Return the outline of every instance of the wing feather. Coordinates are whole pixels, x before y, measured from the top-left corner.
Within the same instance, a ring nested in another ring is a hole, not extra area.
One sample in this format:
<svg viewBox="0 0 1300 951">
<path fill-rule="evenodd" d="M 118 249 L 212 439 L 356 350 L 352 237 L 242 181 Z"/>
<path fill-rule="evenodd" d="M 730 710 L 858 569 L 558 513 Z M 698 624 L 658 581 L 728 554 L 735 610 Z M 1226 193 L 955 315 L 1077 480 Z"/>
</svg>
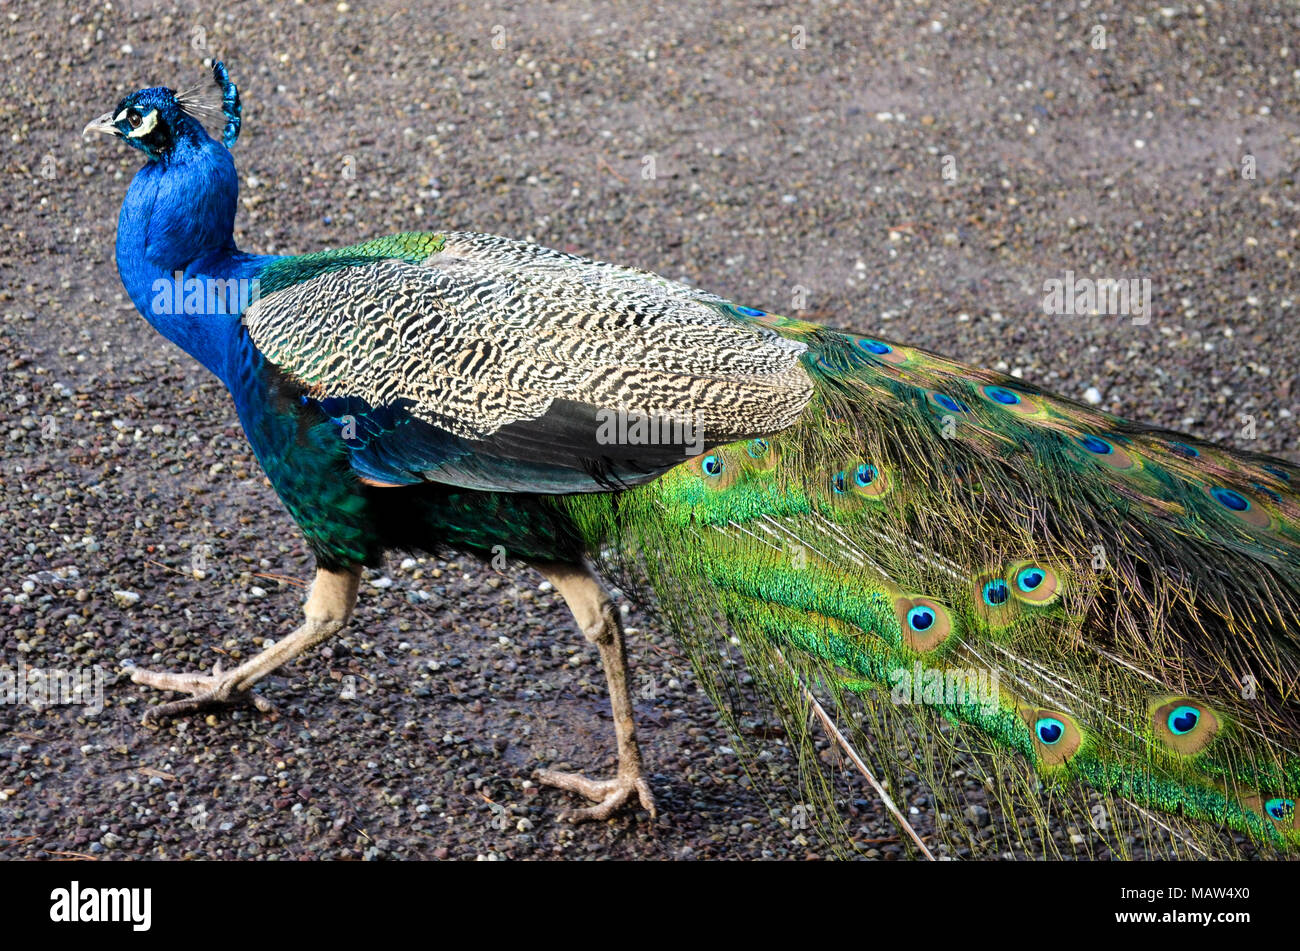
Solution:
<svg viewBox="0 0 1300 951">
<path fill-rule="evenodd" d="M 658 276 L 495 236 L 452 232 L 424 258 L 382 256 L 369 260 L 333 252 L 340 260 L 365 262 L 314 270 L 253 303 L 243 316 L 257 348 L 316 397 L 383 412 L 401 422 L 353 446 L 359 472 L 373 482 L 408 482 L 422 478 L 475 488 L 521 491 L 594 491 L 647 480 L 707 448 L 784 429 L 795 421 L 812 396 L 812 381 L 800 360 L 807 348 L 747 319 L 725 300 Z M 604 425 L 615 417 L 673 422 L 679 440 L 625 438 L 636 427 Z"/>
</svg>

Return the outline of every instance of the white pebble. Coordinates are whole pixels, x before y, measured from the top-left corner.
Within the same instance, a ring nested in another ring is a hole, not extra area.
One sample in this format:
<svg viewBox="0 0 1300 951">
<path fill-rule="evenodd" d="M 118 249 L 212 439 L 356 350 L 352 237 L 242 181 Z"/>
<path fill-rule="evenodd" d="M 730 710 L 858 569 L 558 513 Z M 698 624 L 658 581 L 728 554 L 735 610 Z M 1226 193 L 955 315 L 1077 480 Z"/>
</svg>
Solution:
<svg viewBox="0 0 1300 951">
<path fill-rule="evenodd" d="M 1088 387 L 1084 393 L 1084 398 L 1089 404 L 1096 405 L 1102 403 L 1102 393 L 1095 387 Z"/>
</svg>

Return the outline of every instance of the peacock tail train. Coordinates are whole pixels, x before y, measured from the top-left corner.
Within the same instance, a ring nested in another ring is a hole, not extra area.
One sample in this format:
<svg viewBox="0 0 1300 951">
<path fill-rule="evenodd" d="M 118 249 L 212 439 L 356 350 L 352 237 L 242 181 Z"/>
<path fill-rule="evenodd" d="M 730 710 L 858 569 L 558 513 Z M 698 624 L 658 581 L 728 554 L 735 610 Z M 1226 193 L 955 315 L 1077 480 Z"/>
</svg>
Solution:
<svg viewBox="0 0 1300 951">
<path fill-rule="evenodd" d="M 724 445 L 626 493 L 560 497 L 606 572 L 648 587 L 741 744 L 747 702 L 766 697 L 798 751 L 809 805 L 824 822 L 837 814 L 832 772 L 815 751 L 806 690 L 832 701 L 839 727 L 894 790 L 918 777 L 933 792 L 940 854 L 1057 855 L 1061 847 L 1045 830 L 1048 819 L 1093 831 L 1070 838 L 1076 855 L 1099 839 L 1114 856 L 1206 856 L 1237 853 L 1243 840 L 1256 849 L 1288 851 L 1299 845 L 1300 690 L 1300 524 L 1294 465 L 1129 422 L 1008 378 L 893 343 L 745 308 L 733 314 L 809 346 L 803 362 L 816 384 L 811 404 L 796 425 L 776 435 Z M 1003 807 L 995 831 L 967 821 L 966 776 Z M 748 768 L 762 771 L 751 748 Z"/>
</svg>

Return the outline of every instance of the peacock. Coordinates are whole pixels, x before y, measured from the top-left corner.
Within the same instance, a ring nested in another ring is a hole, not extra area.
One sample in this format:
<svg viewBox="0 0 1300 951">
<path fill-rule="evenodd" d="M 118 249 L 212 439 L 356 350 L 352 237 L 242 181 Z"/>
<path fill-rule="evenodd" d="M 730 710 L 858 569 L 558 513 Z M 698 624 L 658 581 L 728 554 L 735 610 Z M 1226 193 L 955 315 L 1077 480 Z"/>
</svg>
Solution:
<svg viewBox="0 0 1300 951">
<path fill-rule="evenodd" d="M 353 611 L 362 570 L 393 550 L 501 555 L 536 568 L 552 582 L 604 663 L 617 745 L 617 774 L 605 780 L 545 769 L 537 778 L 587 801 L 563 818 L 605 820 L 624 807 L 657 811 L 638 744 L 621 616 L 604 587 L 611 580 L 658 610 L 761 781 L 752 723 L 778 719 L 817 821 L 836 826 L 837 775 L 852 766 L 866 772 L 885 803 L 912 779 L 930 786 L 937 809 L 929 845 L 952 855 L 1052 853 L 1046 822 L 1087 823 L 1106 854 L 1127 857 L 1152 838 L 1175 854 L 1288 853 L 1300 845 L 1300 466 L 1119 418 L 1029 384 L 877 336 L 852 333 L 733 302 L 657 275 L 490 234 L 456 231 L 403 232 L 299 256 L 242 252 L 233 239 L 239 181 L 230 150 L 241 131 L 241 96 L 220 61 L 194 90 L 139 89 L 85 128 L 119 138 L 145 155 L 120 208 L 115 259 L 124 287 L 144 319 L 224 382 L 257 460 L 308 543 L 317 564 L 301 627 L 236 668 L 197 674 L 134 669 L 134 682 L 184 696 L 149 708 L 153 721 L 240 701 L 270 706 L 252 687 L 292 658 L 341 632 Z M 999 806 L 997 836 L 966 820 L 962 808 L 971 779 Z M 817 742 L 819 718 L 845 754 Z"/>
</svg>

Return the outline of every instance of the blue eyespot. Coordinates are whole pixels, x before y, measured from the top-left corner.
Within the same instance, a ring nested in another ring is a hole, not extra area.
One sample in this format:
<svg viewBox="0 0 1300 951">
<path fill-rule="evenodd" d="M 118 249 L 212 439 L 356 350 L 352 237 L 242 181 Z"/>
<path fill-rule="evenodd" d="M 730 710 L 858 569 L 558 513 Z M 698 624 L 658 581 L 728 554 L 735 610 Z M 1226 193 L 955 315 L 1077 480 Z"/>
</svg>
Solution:
<svg viewBox="0 0 1300 951">
<path fill-rule="evenodd" d="M 966 412 L 967 408 L 963 403 L 945 394 L 936 392 L 933 395 L 934 402 L 941 407 L 952 412 Z"/>
<path fill-rule="evenodd" d="M 864 488 L 869 486 L 874 483 L 878 475 L 878 469 L 873 465 L 864 463 L 856 468 L 855 475 L 855 481 L 858 486 Z"/>
<path fill-rule="evenodd" d="M 756 459 L 760 458 L 766 455 L 770 449 L 770 445 L 768 441 L 764 439 L 755 439 L 750 441 L 747 451 L 750 457 Z"/>
<path fill-rule="evenodd" d="M 762 317 L 766 315 L 764 311 L 742 306 L 737 306 L 736 310 L 743 315 L 751 317 Z"/>
<path fill-rule="evenodd" d="M 1201 715 L 1197 708 L 1187 705 L 1183 705 L 1176 708 L 1168 715 L 1167 724 L 1172 733 L 1179 736 L 1189 733 L 1197 726 Z"/>
<path fill-rule="evenodd" d="M 1291 481 L 1291 477 L 1289 473 L 1278 467 L 1270 465 L 1266 465 L 1262 468 L 1270 473 L 1287 482 Z"/>
<path fill-rule="evenodd" d="M 906 616 L 909 627 L 913 630 L 919 632 L 927 631 L 934 625 L 936 618 L 933 609 L 925 606 L 917 606 L 910 609 Z"/>
<path fill-rule="evenodd" d="M 1273 798 L 1266 802 L 1264 808 L 1266 813 L 1272 818 L 1282 822 L 1289 821 L 1295 816 L 1295 803 L 1293 799 Z"/>
<path fill-rule="evenodd" d="M 994 579 L 989 581 L 983 586 L 982 595 L 984 601 L 987 605 L 997 607 L 1005 603 L 1010 595 L 1009 587 L 1003 579 Z"/>
<path fill-rule="evenodd" d="M 985 393 L 992 399 L 1001 404 L 1010 406 L 1019 404 L 1021 400 L 1020 396 L 1014 392 L 1003 387 L 993 386 L 985 388 Z"/>
<path fill-rule="evenodd" d="M 701 464 L 701 468 L 705 475 L 711 478 L 715 478 L 719 476 L 723 473 L 725 467 L 722 457 L 715 454 L 713 454 L 705 457 Z"/>
<path fill-rule="evenodd" d="M 1171 442 L 1169 445 L 1170 449 L 1177 454 L 1186 458 L 1197 458 L 1200 454 L 1198 450 L 1191 446 L 1181 442 Z"/>
<path fill-rule="evenodd" d="M 1095 454 L 1102 455 L 1107 455 L 1113 453 L 1114 449 L 1110 443 L 1099 437 L 1091 435 L 1079 437 L 1078 441 L 1089 451 Z"/>
<path fill-rule="evenodd" d="M 832 476 L 831 483 L 834 492 L 838 494 L 843 493 L 847 491 L 847 481 L 845 472 L 841 471 Z"/>
<path fill-rule="evenodd" d="M 892 352 L 893 348 L 888 345 L 876 340 L 870 339 L 863 339 L 858 342 L 858 346 L 870 353 L 878 355 L 884 355 Z"/>
<path fill-rule="evenodd" d="M 1065 724 L 1060 720 L 1053 717 L 1043 717 L 1036 721 L 1034 729 L 1039 741 L 1048 746 L 1054 745 L 1059 742 L 1065 733 Z"/>
<path fill-rule="evenodd" d="M 1252 488 L 1270 497 L 1275 503 L 1282 503 L 1282 497 L 1276 492 L 1266 486 L 1259 483 L 1252 483 Z"/>
<path fill-rule="evenodd" d="M 1217 486 L 1210 491 L 1213 498 L 1226 508 L 1240 513 L 1250 509 L 1250 502 L 1244 496 L 1233 490 Z"/>
<path fill-rule="evenodd" d="M 1030 593 L 1037 589 L 1043 582 L 1045 578 L 1044 570 L 1034 567 L 1025 567 L 1018 572 L 1016 578 L 1016 584 L 1021 591 Z"/>
</svg>

